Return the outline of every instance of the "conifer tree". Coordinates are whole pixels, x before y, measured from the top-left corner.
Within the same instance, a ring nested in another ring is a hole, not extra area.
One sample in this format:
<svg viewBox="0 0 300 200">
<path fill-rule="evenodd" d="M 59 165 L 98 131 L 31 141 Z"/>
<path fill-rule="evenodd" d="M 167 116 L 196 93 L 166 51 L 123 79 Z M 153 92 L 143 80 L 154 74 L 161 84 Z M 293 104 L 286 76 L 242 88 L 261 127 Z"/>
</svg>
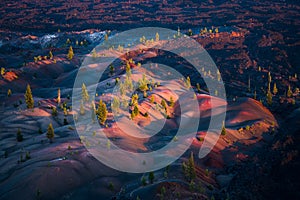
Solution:
<svg viewBox="0 0 300 200">
<path fill-rule="evenodd" d="M 97 56 L 96 50 L 94 48 L 92 51 L 92 58 L 96 58 Z"/>
<path fill-rule="evenodd" d="M 165 100 L 163 99 L 162 98 L 161 103 L 162 107 L 166 110 L 164 111 L 167 111 L 167 105 Z"/>
<path fill-rule="evenodd" d="M 88 102 L 89 100 L 89 96 L 88 91 L 84 83 L 82 85 L 82 99 L 84 102 Z"/>
<path fill-rule="evenodd" d="M 220 81 L 221 79 L 221 75 L 219 70 L 217 70 L 217 80 Z"/>
<path fill-rule="evenodd" d="M 112 104 L 112 108 L 114 111 L 118 113 L 119 112 L 120 102 L 118 98 L 114 97 L 113 100 Z"/>
<path fill-rule="evenodd" d="M 121 82 L 119 85 L 120 95 L 123 96 L 125 95 L 125 85 Z"/>
<path fill-rule="evenodd" d="M 175 102 L 174 101 L 173 97 L 171 95 L 170 100 L 170 107 L 174 107 Z"/>
<path fill-rule="evenodd" d="M 192 180 L 196 178 L 196 171 L 195 167 L 194 160 L 193 152 L 192 151 L 189 159 L 189 163 L 188 167 L 189 165 L 190 179 Z"/>
<path fill-rule="evenodd" d="M 138 103 L 138 98 L 139 98 L 138 94 L 134 94 L 132 97 L 131 101 L 131 105 L 137 105 Z"/>
<path fill-rule="evenodd" d="M 115 70 L 113 65 L 110 65 L 109 69 L 110 71 L 110 75 L 113 75 Z"/>
<path fill-rule="evenodd" d="M 23 136 L 19 127 L 17 131 L 17 136 L 16 137 L 18 142 L 24 141 L 23 140 Z"/>
<path fill-rule="evenodd" d="M 107 108 L 105 103 L 101 100 L 100 99 L 97 112 L 98 118 L 99 119 L 101 124 L 104 125 L 106 121 L 107 117 Z"/>
<path fill-rule="evenodd" d="M 267 93 L 267 101 L 268 105 L 271 105 L 272 103 L 272 94 L 269 90 Z"/>
<path fill-rule="evenodd" d="M 226 135 L 226 133 L 225 122 L 223 121 L 221 133 L 221 135 Z"/>
<path fill-rule="evenodd" d="M 178 26 L 177 33 L 178 38 L 181 34 L 180 29 Z"/>
<path fill-rule="evenodd" d="M 52 51 L 49 51 L 49 58 L 52 59 L 53 59 L 53 55 Z"/>
<path fill-rule="evenodd" d="M 80 109 L 80 115 L 84 115 L 85 113 L 85 111 L 84 106 L 82 101 L 81 100 Z"/>
<path fill-rule="evenodd" d="M 143 74 L 143 78 L 138 81 L 139 83 L 139 89 L 144 92 L 148 90 L 149 89 L 147 83 L 148 85 L 148 82 L 146 78 L 145 74 Z"/>
<path fill-rule="evenodd" d="M 129 89 L 127 90 L 131 91 L 133 90 L 133 86 L 132 79 L 128 76 L 127 75 L 124 83 L 125 89 Z"/>
<path fill-rule="evenodd" d="M 58 113 L 56 107 L 52 107 L 52 116 L 57 116 Z"/>
<path fill-rule="evenodd" d="M 271 91 L 271 83 L 272 79 L 271 74 L 272 73 L 268 72 L 268 91 Z"/>
<path fill-rule="evenodd" d="M 159 35 L 160 34 L 156 33 L 155 40 L 157 43 L 159 40 Z"/>
<path fill-rule="evenodd" d="M 5 68 L 1 67 L 1 71 L 0 69 L 1 73 L 0 71 L 2 77 L 5 73 Z"/>
<path fill-rule="evenodd" d="M 273 88 L 273 93 L 275 96 L 278 92 L 278 90 L 276 84 L 277 83 L 274 83 Z"/>
<path fill-rule="evenodd" d="M 7 94 L 8 98 L 9 97 L 13 94 L 12 93 L 11 89 L 8 89 Z"/>
<path fill-rule="evenodd" d="M 201 89 L 200 91 L 200 84 L 198 83 L 197 82 L 196 87 L 198 92 L 200 93 Z"/>
<path fill-rule="evenodd" d="M 29 84 L 28 83 L 26 91 L 24 97 L 25 95 L 25 101 L 28 109 L 29 108 L 33 108 L 34 106 L 34 98 L 33 100 L 31 89 Z"/>
<path fill-rule="evenodd" d="M 154 173 L 152 172 L 150 172 L 148 176 L 148 179 L 151 184 L 153 183 L 155 176 L 154 178 Z"/>
<path fill-rule="evenodd" d="M 133 114 L 134 112 L 134 117 L 138 115 L 139 113 L 139 109 L 137 105 L 134 105 Z"/>
<path fill-rule="evenodd" d="M 129 62 L 127 62 L 126 65 L 126 76 L 130 78 L 131 76 L 131 68 Z"/>
<path fill-rule="evenodd" d="M 60 88 L 58 88 L 57 97 L 57 102 L 59 106 L 61 102 L 61 93 Z"/>
<path fill-rule="evenodd" d="M 54 134 L 54 130 L 52 124 L 53 123 L 50 123 L 47 130 L 47 135 L 46 135 L 50 142 L 51 144 L 53 142 Z"/>
<path fill-rule="evenodd" d="M 191 86 L 191 81 L 189 75 L 186 79 L 186 87 L 189 89 Z"/>
<path fill-rule="evenodd" d="M 96 111 L 94 102 L 92 102 L 91 105 L 91 114 L 92 122 L 95 123 L 96 117 Z"/>
<path fill-rule="evenodd" d="M 287 97 L 291 98 L 290 97 L 294 94 L 293 93 L 291 89 L 290 85 L 288 86 Z"/>
<path fill-rule="evenodd" d="M 154 103 L 155 99 L 154 100 L 154 95 L 151 95 L 150 102 L 150 103 Z"/>
<path fill-rule="evenodd" d="M 69 48 L 69 50 L 67 56 L 68 59 L 71 60 L 73 59 L 74 55 L 73 49 L 71 45 Z"/>
</svg>

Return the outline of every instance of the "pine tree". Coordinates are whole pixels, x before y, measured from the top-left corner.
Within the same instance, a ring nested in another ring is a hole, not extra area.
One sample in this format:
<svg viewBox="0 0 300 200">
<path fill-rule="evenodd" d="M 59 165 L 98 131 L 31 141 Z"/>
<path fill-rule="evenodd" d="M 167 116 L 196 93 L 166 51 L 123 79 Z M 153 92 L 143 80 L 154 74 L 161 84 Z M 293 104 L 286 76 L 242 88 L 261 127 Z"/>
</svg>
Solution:
<svg viewBox="0 0 300 200">
<path fill-rule="evenodd" d="M 71 60 L 73 59 L 74 55 L 73 49 L 71 45 L 69 48 L 69 50 L 67 56 L 68 59 Z"/>
<path fill-rule="evenodd" d="M 23 140 L 23 136 L 19 127 L 17 131 L 17 136 L 16 137 L 18 142 L 24 141 Z"/>
<path fill-rule="evenodd" d="M 150 103 L 154 103 L 155 99 L 153 94 L 152 96 L 151 94 Z"/>
<path fill-rule="evenodd" d="M 126 99 L 122 99 L 121 104 L 121 106 L 125 109 L 127 109 L 129 105 L 127 100 Z"/>
<path fill-rule="evenodd" d="M 217 80 L 220 81 L 221 79 L 221 75 L 219 69 L 217 72 Z"/>
<path fill-rule="evenodd" d="M 60 88 L 58 88 L 57 97 L 57 102 L 59 106 L 61 102 L 61 93 Z"/>
<path fill-rule="evenodd" d="M 120 102 L 118 98 L 114 97 L 113 100 L 112 104 L 112 108 L 114 111 L 118 113 L 119 112 Z"/>
<path fill-rule="evenodd" d="M 267 93 L 267 101 L 268 105 L 272 105 L 272 94 L 269 90 Z"/>
<path fill-rule="evenodd" d="M 172 95 L 170 98 L 170 105 L 169 103 L 170 107 L 174 107 L 175 102 L 174 101 Z"/>
<path fill-rule="evenodd" d="M 104 125 L 106 121 L 107 117 L 107 108 L 105 103 L 101 100 L 100 99 L 97 112 L 98 118 L 99 119 L 101 124 Z"/>
<path fill-rule="evenodd" d="M 219 29 L 217 27 L 215 30 L 215 33 L 219 33 Z"/>
<path fill-rule="evenodd" d="M 49 51 L 49 58 L 52 59 L 53 59 L 53 55 L 52 51 Z"/>
<path fill-rule="evenodd" d="M 189 171 L 190 175 L 189 175 L 191 180 L 195 179 L 196 177 L 196 171 L 195 167 L 194 160 L 193 152 L 192 151 L 189 159 L 189 166 L 188 164 L 189 168 Z"/>
<path fill-rule="evenodd" d="M 143 186 L 146 186 L 147 185 L 146 178 L 144 176 L 141 178 L 141 182 Z"/>
<path fill-rule="evenodd" d="M 291 98 L 290 97 L 294 94 L 293 93 L 291 89 L 290 85 L 288 86 L 287 97 Z"/>
<path fill-rule="evenodd" d="M 5 68 L 1 67 L 1 71 L 0 69 L 1 73 L 0 71 L 2 77 L 3 75 L 4 77 L 5 72 Z"/>
<path fill-rule="evenodd" d="M 82 99 L 84 102 L 88 102 L 89 100 L 89 95 L 86 87 L 84 83 L 82 85 Z"/>
<path fill-rule="evenodd" d="M 138 115 L 139 113 L 139 109 L 137 105 L 134 105 L 133 114 L 134 112 L 134 117 Z"/>
<path fill-rule="evenodd" d="M 110 71 L 110 73 L 112 76 L 115 70 L 113 65 L 110 65 L 109 69 Z"/>
<path fill-rule="evenodd" d="M 7 94 L 8 98 L 9 97 L 13 94 L 12 93 L 11 89 L 8 89 Z"/>
<path fill-rule="evenodd" d="M 96 117 L 96 111 L 94 102 L 92 102 L 91 107 L 91 111 L 92 113 L 91 114 L 92 122 L 95 123 Z"/>
<path fill-rule="evenodd" d="M 178 38 L 181 34 L 180 29 L 178 26 L 177 33 Z"/>
<path fill-rule="evenodd" d="M 151 184 L 153 183 L 155 176 L 154 178 L 154 173 L 152 172 L 150 172 L 148 176 L 148 179 Z"/>
<path fill-rule="evenodd" d="M 129 62 L 127 62 L 126 65 L 126 76 L 130 78 L 131 76 L 131 68 Z"/>
<path fill-rule="evenodd" d="M 197 82 L 196 87 L 198 92 L 200 93 L 201 89 L 200 91 L 200 84 L 198 83 Z"/>
<path fill-rule="evenodd" d="M 163 99 L 162 98 L 161 103 L 162 107 L 166 110 L 164 111 L 167 111 L 167 105 L 165 100 Z"/>
<path fill-rule="evenodd" d="M 226 133 L 225 122 L 223 121 L 221 133 L 221 135 L 226 135 Z"/>
<path fill-rule="evenodd" d="M 156 33 L 155 40 L 157 43 L 159 40 L 159 35 L 160 34 Z"/>
<path fill-rule="evenodd" d="M 147 83 L 148 85 L 148 82 L 146 78 L 145 74 L 143 74 L 143 78 L 138 81 L 139 83 L 139 89 L 144 92 L 145 91 L 147 91 L 149 89 Z"/>
<path fill-rule="evenodd" d="M 268 91 L 271 91 L 271 83 L 272 79 L 271 74 L 272 73 L 268 72 Z"/>
<path fill-rule="evenodd" d="M 131 99 L 131 105 L 133 105 L 133 106 L 138 104 L 138 98 L 139 98 L 138 94 L 134 94 Z"/>
<path fill-rule="evenodd" d="M 81 100 L 80 109 L 80 115 L 84 115 L 85 113 L 85 111 L 84 106 L 82 101 Z"/>
<path fill-rule="evenodd" d="M 191 86 L 191 81 L 189 75 L 186 79 L 186 87 L 189 89 Z"/>
<path fill-rule="evenodd" d="M 273 94 L 276 95 L 278 91 L 276 84 L 277 83 L 274 83 L 273 88 Z"/>
<path fill-rule="evenodd" d="M 96 50 L 94 48 L 92 51 L 92 58 L 96 58 L 97 56 Z"/>
<path fill-rule="evenodd" d="M 127 90 L 132 91 L 133 89 L 133 83 L 131 78 L 127 77 L 126 77 L 125 81 L 125 85 Z"/>
<path fill-rule="evenodd" d="M 57 108 L 56 107 L 52 107 L 52 116 L 57 116 L 58 112 L 57 113 Z"/>
<path fill-rule="evenodd" d="M 119 85 L 120 95 L 123 96 L 126 94 L 125 89 L 126 86 L 121 82 Z"/>
<path fill-rule="evenodd" d="M 53 142 L 54 134 L 54 130 L 52 124 L 53 123 L 50 123 L 47 130 L 47 135 L 46 135 L 50 142 L 51 144 Z"/>
<path fill-rule="evenodd" d="M 25 101 L 28 109 L 29 108 L 33 108 L 34 106 L 34 98 L 33 100 L 31 89 L 29 84 L 28 83 L 26 91 L 24 97 L 25 95 Z"/>
</svg>

